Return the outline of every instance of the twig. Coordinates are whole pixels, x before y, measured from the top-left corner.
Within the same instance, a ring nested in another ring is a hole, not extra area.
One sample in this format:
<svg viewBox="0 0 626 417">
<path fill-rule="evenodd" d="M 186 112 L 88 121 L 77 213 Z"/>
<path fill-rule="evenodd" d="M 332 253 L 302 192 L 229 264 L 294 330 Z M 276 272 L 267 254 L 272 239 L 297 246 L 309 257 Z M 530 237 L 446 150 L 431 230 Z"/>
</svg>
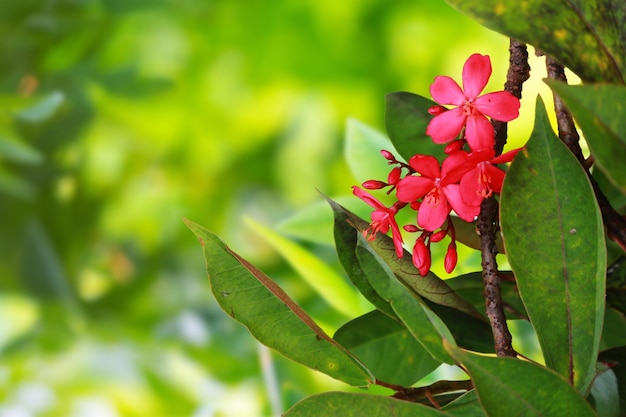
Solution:
<svg viewBox="0 0 626 417">
<path fill-rule="evenodd" d="M 482 263 L 482 274 L 485 292 L 485 302 L 486 312 L 491 325 L 496 355 L 502 357 L 515 357 L 516 353 L 512 346 L 512 338 L 506 322 L 506 318 L 500 290 L 500 279 L 496 258 L 497 248 L 495 243 L 499 226 L 498 217 L 498 203 L 493 196 L 483 201 L 477 223 L 477 229 L 480 239 Z M 519 99 L 521 99 L 523 83 L 530 77 L 527 48 L 525 44 L 511 39 L 509 49 L 510 57 L 505 90 L 511 93 Z M 495 132 L 495 149 L 497 155 L 501 154 L 507 139 L 507 122 L 492 121 Z"/>
<path fill-rule="evenodd" d="M 608 230 L 609 237 L 613 240 L 626 252 L 626 221 L 612 206 L 589 171 L 589 167 L 584 158 L 579 142 L 580 138 L 576 130 L 574 122 L 571 114 L 559 96 L 553 93 L 553 98 L 557 121 L 559 137 L 576 157 L 583 167 L 591 183 L 603 217 L 604 223 Z M 546 55 L 546 65 L 548 77 L 563 82 L 567 82 L 563 66 L 551 57 Z"/>
<path fill-rule="evenodd" d="M 434 383 L 428 386 L 405 388 L 397 391 L 392 397 L 398 399 L 414 402 L 418 402 L 423 399 L 428 399 L 432 404 L 433 396 L 438 394 L 447 393 L 458 391 L 468 391 L 474 388 L 471 380 L 452 381 L 442 380 Z"/>
</svg>

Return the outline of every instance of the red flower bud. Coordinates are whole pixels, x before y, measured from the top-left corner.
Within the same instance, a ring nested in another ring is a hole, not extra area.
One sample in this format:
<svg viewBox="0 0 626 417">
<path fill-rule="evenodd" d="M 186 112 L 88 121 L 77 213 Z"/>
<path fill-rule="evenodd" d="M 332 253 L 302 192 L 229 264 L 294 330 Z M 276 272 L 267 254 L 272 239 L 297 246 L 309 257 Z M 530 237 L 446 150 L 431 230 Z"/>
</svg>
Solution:
<svg viewBox="0 0 626 417">
<path fill-rule="evenodd" d="M 413 250 L 413 255 L 412 259 L 414 264 L 418 269 L 421 276 L 427 275 L 430 269 L 431 263 L 431 257 L 430 250 L 425 244 L 424 240 L 421 237 L 416 240 Z"/>
<path fill-rule="evenodd" d="M 448 110 L 448 109 L 440 105 L 435 105 L 437 106 L 433 106 L 428 109 L 428 113 L 434 116 L 436 116 Z"/>
<path fill-rule="evenodd" d="M 397 161 L 394 155 L 390 152 L 386 150 L 382 150 L 380 151 L 383 157 L 389 161 L 389 163 L 396 163 Z"/>
<path fill-rule="evenodd" d="M 451 273 L 454 269 L 457 263 L 458 258 L 457 257 L 456 245 L 452 242 L 448 247 L 446 255 L 444 261 L 444 266 L 447 273 Z"/>
<path fill-rule="evenodd" d="M 411 233 L 416 232 L 419 230 L 417 226 L 412 224 L 410 225 L 405 225 L 403 226 L 404 230 Z"/>
<path fill-rule="evenodd" d="M 400 178 L 401 174 L 401 168 L 397 167 L 396 167 L 391 170 L 391 171 L 388 176 L 387 182 L 392 185 L 396 185 L 398 182 Z"/>
<path fill-rule="evenodd" d="M 458 151 L 462 149 L 466 142 L 467 141 L 460 139 L 462 140 L 456 140 L 451 142 L 446 145 L 444 149 L 444 153 L 449 155 L 450 154 Z"/>
<path fill-rule="evenodd" d="M 447 235 L 447 231 L 445 230 L 441 230 L 431 235 L 430 241 L 435 243 L 440 241 Z"/>
<path fill-rule="evenodd" d="M 388 185 L 388 184 L 381 181 L 375 180 L 368 180 L 364 182 L 363 182 L 362 186 L 366 189 L 375 190 L 380 189 Z"/>
</svg>

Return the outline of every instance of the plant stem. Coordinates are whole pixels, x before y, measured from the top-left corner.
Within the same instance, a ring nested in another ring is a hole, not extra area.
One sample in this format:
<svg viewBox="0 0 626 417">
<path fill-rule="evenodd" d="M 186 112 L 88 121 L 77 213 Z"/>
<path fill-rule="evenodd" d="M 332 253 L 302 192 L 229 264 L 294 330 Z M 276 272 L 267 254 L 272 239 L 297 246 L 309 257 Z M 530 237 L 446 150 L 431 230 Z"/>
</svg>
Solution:
<svg viewBox="0 0 626 417">
<path fill-rule="evenodd" d="M 626 252 L 626 221 L 612 206 L 589 171 L 589 167 L 584 158 L 579 142 L 579 136 L 577 131 L 571 114 L 559 96 L 553 93 L 553 98 L 557 122 L 559 137 L 576 157 L 583 167 L 591 183 L 602 214 L 603 220 L 608 230 L 609 237 L 613 240 Z M 557 80 L 567 83 L 567 79 L 562 65 L 546 54 L 546 65 L 548 77 Z"/>
<path fill-rule="evenodd" d="M 452 381 L 444 380 L 440 380 L 428 386 L 405 388 L 398 391 L 391 397 L 407 401 L 416 402 L 423 402 L 419 400 L 432 398 L 432 396 L 444 393 L 449 393 L 457 391 L 468 391 L 474 388 L 471 380 Z"/>
<path fill-rule="evenodd" d="M 477 229 L 480 239 L 482 263 L 482 273 L 484 288 L 486 313 L 490 321 L 496 354 L 500 357 L 515 357 L 516 353 L 512 346 L 512 338 L 506 322 L 506 318 L 500 290 L 500 278 L 496 258 L 497 251 L 496 242 L 499 227 L 498 216 L 498 203 L 493 196 L 483 201 L 477 223 Z M 505 89 L 520 100 L 522 93 L 522 85 L 530 77 L 530 71 L 527 48 L 525 44 L 511 39 L 509 49 L 510 56 Z M 495 150 L 497 155 L 501 154 L 507 139 L 507 122 L 492 121 L 495 132 Z"/>
</svg>

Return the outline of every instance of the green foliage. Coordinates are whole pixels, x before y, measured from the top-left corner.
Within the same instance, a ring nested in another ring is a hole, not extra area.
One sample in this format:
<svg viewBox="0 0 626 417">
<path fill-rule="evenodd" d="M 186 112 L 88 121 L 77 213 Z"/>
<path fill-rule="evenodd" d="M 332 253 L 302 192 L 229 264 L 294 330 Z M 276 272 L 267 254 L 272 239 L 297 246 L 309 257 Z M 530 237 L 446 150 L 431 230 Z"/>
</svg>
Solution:
<svg viewBox="0 0 626 417">
<path fill-rule="evenodd" d="M 367 370 L 347 351 L 327 335 L 313 321 L 287 294 L 270 279 L 257 269 L 234 253 L 214 235 L 195 223 L 186 221 L 189 228 L 195 233 L 204 249 L 211 288 L 222 309 L 234 319 L 245 325 L 258 340 L 289 358 L 352 385 L 367 386 L 372 382 L 372 378 Z"/>
<path fill-rule="evenodd" d="M 290 409 L 283 415 L 286 417 L 305 417 L 339 415 L 349 417 L 355 417 L 363 415 L 365 409 L 370 416 L 382 416 L 391 415 L 399 417 L 406 417 L 418 415 L 425 417 L 434 417 L 445 416 L 445 413 L 417 404 L 385 397 L 360 394 L 337 392 L 330 392 L 310 397 L 300 402 Z"/>
<path fill-rule="evenodd" d="M 529 43 L 545 53 L 555 57 L 578 75 L 585 81 L 595 82 L 602 81 L 624 84 L 626 78 L 626 64 L 624 60 L 626 17 L 626 5 L 621 0 L 567 1 L 556 1 L 528 0 L 524 1 L 508 0 L 471 1 L 447 0 L 450 4 L 473 17 L 482 24 L 509 37 Z"/>
<path fill-rule="evenodd" d="M 590 406 L 568 383 L 555 373 L 543 367 L 527 362 L 509 358 L 492 358 L 477 355 L 451 348 L 451 354 L 466 367 L 474 382 L 478 396 L 487 415 L 499 416 L 504 415 L 531 416 L 594 416 L 595 414 Z"/>
<path fill-rule="evenodd" d="M 421 278 L 408 253 L 397 260 L 391 238 L 378 233 L 372 241 L 364 237 L 371 210 L 349 195 L 350 186 L 369 179 L 386 180 L 390 168 L 379 150 L 390 150 L 406 161 L 415 153 L 445 156 L 424 133 L 430 120 L 428 86 L 436 75 L 453 74 L 471 52 L 491 55 L 494 73 L 488 89 L 505 78 L 507 39 L 456 13 L 442 1 L 288 2 L 257 3 L 93 0 L 2 1 L 0 18 L 0 237 L 0 415 L 280 415 L 332 415 L 405 416 L 594 415 L 612 417 L 626 414 L 624 250 L 603 237 L 615 238 L 614 226 L 602 223 L 586 173 L 552 134 L 544 108 L 539 104 L 533 134 L 507 174 L 500 216 L 506 251 L 496 230 L 501 297 L 517 350 L 531 358 L 545 357 L 545 365 L 493 356 L 494 339 L 486 317 L 478 224 L 454 219 L 461 272 L 446 281 L 442 266 Z M 585 82 L 583 87 L 547 81 L 572 112 L 590 150 L 593 177 L 620 217 L 626 204 L 624 111 L 626 5 L 621 1 L 448 1 L 496 32 L 524 41 L 567 66 Z M 183 215 L 207 225 L 187 224 L 202 241 L 211 286 L 202 277 L 197 243 L 179 220 Z M 257 339 L 283 355 L 267 354 L 236 321 L 241 321 Z M 541 351 L 529 351 L 526 341 L 537 333 Z M 439 381 L 448 371 L 473 381 Z M 518 125 L 510 124 L 513 142 L 525 140 Z M 351 386 L 367 387 L 368 393 L 334 392 Z M 446 254 L 433 246 L 433 265 Z M 331 211 L 316 189 L 330 196 Z M 403 232 L 407 248 L 415 234 Z M 288 238 L 263 225 L 276 225 Z M 218 235 L 244 256 L 227 248 Z"/>
<path fill-rule="evenodd" d="M 357 315 L 338 329 L 333 340 L 348 358 L 359 358 L 372 373 L 370 383 L 396 391 L 393 396 L 329 392 L 302 400 L 287 411 L 286 416 L 331 415 L 362 415 L 547 416 L 618 416 L 624 414 L 623 334 L 625 325 L 621 298 L 624 254 L 605 240 L 605 231 L 624 247 L 622 223 L 604 224 L 603 219 L 613 208 L 606 205 L 624 200 L 624 142 L 622 86 L 626 74 L 622 60 L 624 5 L 608 1 L 569 4 L 538 2 L 450 2 L 488 26 L 507 35 L 528 42 L 569 67 L 589 84 L 575 88 L 549 79 L 548 86 L 565 101 L 582 130 L 600 172 L 591 173 L 554 134 L 543 101 L 537 97 L 533 132 L 508 168 L 501 192 L 499 218 L 492 222 L 493 236 L 476 236 L 476 230 L 484 230 L 490 204 L 483 203 L 478 220 L 467 223 L 454 216 L 442 230 L 453 239 L 445 258 L 456 251 L 455 240 L 482 253 L 482 270 L 443 280 L 431 271 L 420 273 L 422 252 L 397 251 L 394 243 L 401 242 L 396 228 L 392 237 L 383 233 L 396 226 L 396 212 L 406 206 L 404 199 L 391 205 L 359 194 L 374 209 L 369 222 L 327 197 L 334 216 L 334 243 L 341 266 L 354 286 L 376 310 Z M 357 181 L 381 180 L 362 184 L 365 189 L 401 188 L 403 175 L 425 175 L 419 168 L 393 161 L 395 175 L 378 153 L 383 148 L 407 162 L 415 153 L 447 158 L 425 135 L 434 102 L 417 94 L 398 92 L 386 95 L 385 121 L 388 137 L 353 119 L 348 122 L 344 154 Z M 283 223 L 283 230 L 305 241 L 328 244 L 328 233 L 316 236 L 326 218 L 316 206 Z M 544 363 L 535 363 L 519 352 L 501 353 L 511 320 L 526 320 L 525 331 L 512 336 L 538 338 L 540 353 Z M 445 380 L 424 386 L 420 380 L 440 364 L 457 365 L 471 379 L 471 385 L 449 385 Z M 265 333 L 266 321 L 246 322 L 254 336 L 285 354 L 282 337 Z M 476 169 L 479 183 L 490 175 L 483 161 L 468 168 L 472 155 L 453 154 L 458 171 Z M 262 311 L 273 311 L 274 297 L 253 296 L 245 302 Z M 269 279 L 249 265 L 246 277 L 260 280 L 273 294 L 283 294 Z M 512 271 L 499 271 L 491 263 L 496 251 L 504 256 Z M 412 220 L 405 232 L 417 232 L 420 239 L 431 239 L 436 231 L 419 229 Z M 279 248 L 295 268 L 309 263 L 285 251 L 286 243 Z M 422 206 L 441 198 L 429 195 L 417 199 Z M 333 298 L 321 285 L 317 292 L 325 299 Z M 219 293 L 215 296 L 228 313 L 235 305 L 226 306 Z M 301 272 L 309 282 L 313 282 L 310 267 Z M 233 252 L 228 253 L 242 265 L 249 264 Z M 264 231 L 271 242 L 279 239 L 272 232 Z M 208 264 L 218 256 L 205 251 Z M 232 266 L 208 273 L 225 274 Z M 610 199 L 600 195 L 600 188 L 610 193 Z M 606 309 L 605 297 L 616 310 Z M 296 309 L 290 299 L 283 306 Z M 319 266 L 324 281 L 326 267 Z M 607 257 L 614 261 L 607 271 Z M 428 187 L 415 180 L 416 187 Z"/>
<path fill-rule="evenodd" d="M 410 386 L 430 373 L 439 366 L 440 362 L 432 358 L 404 325 L 377 310 L 374 310 L 348 322 L 338 329 L 333 337 L 336 341 L 349 350 L 366 365 L 377 378 L 387 383 L 405 386 Z M 389 360 L 399 365 L 393 368 L 388 366 Z"/>
<path fill-rule="evenodd" d="M 612 182 L 616 186 L 620 188 L 622 193 L 626 193 L 626 168 L 623 160 L 626 153 L 626 122 L 621 115 L 625 112 L 626 94 L 626 86 L 613 85 L 569 86 L 564 84 L 548 80 L 548 84 L 565 102 L 583 131 L 585 139 L 593 154 L 596 164 Z"/>
<path fill-rule="evenodd" d="M 601 216 L 589 181 L 575 158 L 551 131 L 545 108 L 538 101 L 535 128 L 524 150 L 511 165 L 502 192 L 501 214 L 502 231 L 508 258 L 516 277 L 520 293 L 540 341 L 547 365 L 574 384 L 581 392 L 585 392 L 593 380 L 604 312 L 605 277 L 606 273 L 606 250 Z"/>
</svg>

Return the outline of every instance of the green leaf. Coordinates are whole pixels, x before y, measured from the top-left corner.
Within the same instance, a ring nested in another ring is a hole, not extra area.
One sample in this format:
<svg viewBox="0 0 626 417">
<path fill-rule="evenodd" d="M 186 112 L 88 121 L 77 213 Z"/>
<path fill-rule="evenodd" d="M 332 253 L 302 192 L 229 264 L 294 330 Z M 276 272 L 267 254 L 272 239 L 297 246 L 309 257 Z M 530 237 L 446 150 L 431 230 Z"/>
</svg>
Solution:
<svg viewBox="0 0 626 417">
<path fill-rule="evenodd" d="M 467 222 L 455 216 L 450 216 L 454 225 L 456 241 L 461 243 L 473 249 L 480 250 L 480 238 L 477 233 L 476 222 Z M 505 250 L 501 237 L 500 239 L 496 239 L 496 245 L 498 252 L 504 254 Z"/>
<path fill-rule="evenodd" d="M 592 188 L 586 175 L 576 159 L 552 132 L 543 103 L 538 97 L 535 126 L 525 149 L 517 155 L 509 168 L 501 194 L 501 227 L 508 258 L 517 279 L 520 294 L 539 339 L 547 365 L 562 375 L 582 392 L 586 391 L 595 374 L 595 363 L 603 324 L 606 263 L 606 251 L 602 221 Z"/>
<path fill-rule="evenodd" d="M 334 232 L 336 249 L 339 260 L 346 273 L 352 282 L 365 298 L 369 301 L 377 308 L 391 317 L 396 317 L 392 309 L 389 305 L 374 289 L 369 282 L 356 256 L 355 250 L 357 243 L 357 234 L 359 233 L 352 225 L 348 213 L 352 213 L 331 199 L 327 199 L 333 211 L 334 217 Z"/>
<path fill-rule="evenodd" d="M 447 339 L 449 343 L 456 343 L 454 338 L 447 326 L 426 304 L 420 297 L 413 294 L 401 283 L 397 279 L 395 275 L 384 261 L 372 247 L 367 239 L 361 233 L 358 237 L 358 242 L 355 254 L 368 281 L 381 298 L 390 304 L 393 310 L 407 328 L 428 352 L 437 360 L 441 362 L 454 363 L 443 346 L 443 339 Z"/>
<path fill-rule="evenodd" d="M 467 274 L 445 280 L 460 296 L 472 303 L 476 309 L 485 309 L 484 285 L 481 271 Z M 500 288 L 502 300 L 509 319 L 527 319 L 525 307 L 521 300 L 513 274 L 509 271 L 499 271 L 499 276 L 501 277 Z"/>
<path fill-rule="evenodd" d="M 449 350 L 451 355 L 468 370 L 483 408 L 488 416 L 505 416 L 528 417 L 534 416 L 549 417 L 556 416 L 579 417 L 595 417 L 593 410 L 580 394 L 556 373 L 544 367 L 528 362 L 512 358 L 499 358 L 476 355 L 451 346 Z"/>
<path fill-rule="evenodd" d="M 297 403 L 285 413 L 282 417 L 324 417 L 328 416 L 347 417 L 391 417 L 437 417 L 449 415 L 432 408 L 419 404 L 393 398 L 359 393 L 328 392 L 309 397 Z"/>
<path fill-rule="evenodd" d="M 5 159 L 24 164 L 37 164 L 42 162 L 43 156 L 40 152 L 28 145 L 17 140 L 0 136 L 0 159 Z"/>
<path fill-rule="evenodd" d="M 372 373 L 377 379 L 389 383 L 408 387 L 437 368 L 442 363 L 434 360 L 431 356 L 403 325 L 378 310 L 374 310 L 347 323 L 335 332 L 333 338 L 357 357 Z"/>
<path fill-rule="evenodd" d="M 323 331 L 289 296 L 268 277 L 228 248 L 219 238 L 199 225 L 185 219 L 186 224 L 199 240 L 203 248 L 212 291 L 221 308 L 234 319 L 247 327 L 256 339 L 290 359 L 354 386 L 368 386 L 374 378 L 365 367 L 344 348 L 327 335 Z"/>
<path fill-rule="evenodd" d="M 441 410 L 452 416 L 465 417 L 485 417 L 486 415 L 481 405 L 477 395 L 476 390 L 471 390 L 461 396 L 448 404 L 441 408 Z"/>
<path fill-rule="evenodd" d="M 395 253 L 392 247 L 391 252 L 370 247 L 371 241 L 365 244 L 367 250 L 373 251 L 369 258 L 365 252 L 360 253 L 361 259 L 357 256 L 355 249 L 358 240 L 363 238 L 362 233 L 355 229 L 354 224 L 359 223 L 362 227 L 365 222 L 335 202 L 329 200 L 335 214 L 335 231 L 338 256 L 349 277 L 365 297 L 381 311 L 393 318 L 397 317 L 398 309 L 406 310 L 402 319 L 410 330 L 413 325 L 413 333 L 416 337 L 433 356 L 442 361 L 447 356 L 440 345 L 440 336 L 452 334 L 454 339 L 463 347 L 483 352 L 493 352 L 491 330 L 478 311 L 464 304 L 470 304 L 456 293 L 453 298 L 444 298 L 450 305 L 441 305 L 434 301 L 421 298 L 421 294 L 404 282 L 394 270 L 389 271 L 388 263 L 381 255 L 395 260 Z M 451 291 L 448 285 L 433 274 L 428 274 L 419 284 L 431 284 L 431 290 L 435 289 L 445 295 Z M 395 297 L 405 298 L 407 306 L 389 305 L 389 300 Z M 418 274 L 410 260 L 408 264 L 403 264 L 404 272 Z M 376 240 L 392 240 L 384 235 L 378 234 Z M 425 321 L 432 320 L 434 326 L 422 327 Z M 425 340 L 434 341 L 434 346 L 427 347 Z M 463 304 L 463 309 L 456 309 L 456 301 Z M 424 291 L 430 298 L 438 299 L 428 291 Z M 436 350 L 443 352 L 444 356 L 437 356 Z M 404 259 L 410 259 L 410 254 L 405 252 Z M 407 293 L 406 288 L 410 288 L 413 295 Z M 424 310 L 423 314 L 417 307 Z"/>
<path fill-rule="evenodd" d="M 604 172 L 614 185 L 620 188 L 622 192 L 626 194 L 626 165 L 623 160 L 626 155 L 626 106 L 626 87 L 619 85 L 605 85 L 571 86 L 564 83 L 546 79 L 545 81 L 556 94 L 561 97 L 581 128 L 594 158 L 594 163 Z"/>
<path fill-rule="evenodd" d="M 381 150 L 386 150 L 391 152 L 398 157 L 398 153 L 386 136 L 380 132 L 366 125 L 355 119 L 348 119 L 345 143 L 345 157 L 351 172 L 360 183 L 371 179 L 386 181 L 390 170 L 387 160 L 380 153 Z"/>
<path fill-rule="evenodd" d="M 599 355 L 598 360 L 610 366 L 616 378 L 618 392 L 620 416 L 626 415 L 626 346 L 620 346 L 603 351 Z"/>
<path fill-rule="evenodd" d="M 344 278 L 318 258 L 295 243 L 247 217 L 244 222 L 255 231 L 257 235 L 270 244 L 281 254 L 298 273 L 325 301 L 336 310 L 350 317 L 362 311 L 361 303 L 357 292 Z"/>
<path fill-rule="evenodd" d="M 321 200 L 313 203 L 300 210 L 293 215 L 283 220 L 276 226 L 278 231 L 301 240 L 331 246 L 335 244 L 333 230 L 333 212 L 328 210 L 328 205 L 327 201 Z M 358 199 L 353 196 L 342 196 L 334 199 L 341 205 L 360 215 L 367 216 L 371 208 Z"/>
<path fill-rule="evenodd" d="M 626 43 L 626 2 L 619 0 L 578 0 L 564 1 L 526 0 L 522 2 L 515 0 L 446 0 L 449 4 L 472 17 L 484 26 L 510 37 L 530 44 L 556 59 L 577 74 L 585 81 L 604 81 L 624 84 L 626 77 Z"/>
<path fill-rule="evenodd" d="M 613 370 L 602 364 L 598 364 L 598 373 L 593 382 L 588 399 L 598 415 L 602 417 L 619 417 L 624 415 L 620 413 L 620 400 L 617 377 Z"/>
<path fill-rule="evenodd" d="M 391 141 L 402 157 L 407 161 L 415 154 L 422 154 L 433 155 L 440 160 L 444 157 L 443 146 L 434 143 L 430 137 L 425 134 L 426 128 L 432 118 L 427 109 L 438 104 L 430 100 L 416 94 L 405 92 L 395 92 L 386 95 L 386 104 L 385 123 L 387 132 Z"/>
<path fill-rule="evenodd" d="M 20 111 L 16 114 L 16 118 L 21 121 L 28 123 L 39 123 L 48 119 L 54 115 L 65 101 L 65 97 L 63 93 L 55 91 L 40 100 L 30 107 Z"/>
<path fill-rule="evenodd" d="M 402 259 L 396 256 L 392 239 L 385 234 L 377 233 L 374 239 L 370 241 L 371 247 L 384 261 L 398 278 L 409 288 L 422 297 L 435 303 L 450 307 L 482 319 L 482 315 L 468 302 L 461 297 L 441 279 L 432 273 L 422 277 L 417 269 L 413 264 L 411 255 L 405 250 Z M 340 224 L 347 222 L 361 234 L 369 227 L 369 223 L 337 204 L 331 204 L 336 213 L 336 218 Z"/>
</svg>

